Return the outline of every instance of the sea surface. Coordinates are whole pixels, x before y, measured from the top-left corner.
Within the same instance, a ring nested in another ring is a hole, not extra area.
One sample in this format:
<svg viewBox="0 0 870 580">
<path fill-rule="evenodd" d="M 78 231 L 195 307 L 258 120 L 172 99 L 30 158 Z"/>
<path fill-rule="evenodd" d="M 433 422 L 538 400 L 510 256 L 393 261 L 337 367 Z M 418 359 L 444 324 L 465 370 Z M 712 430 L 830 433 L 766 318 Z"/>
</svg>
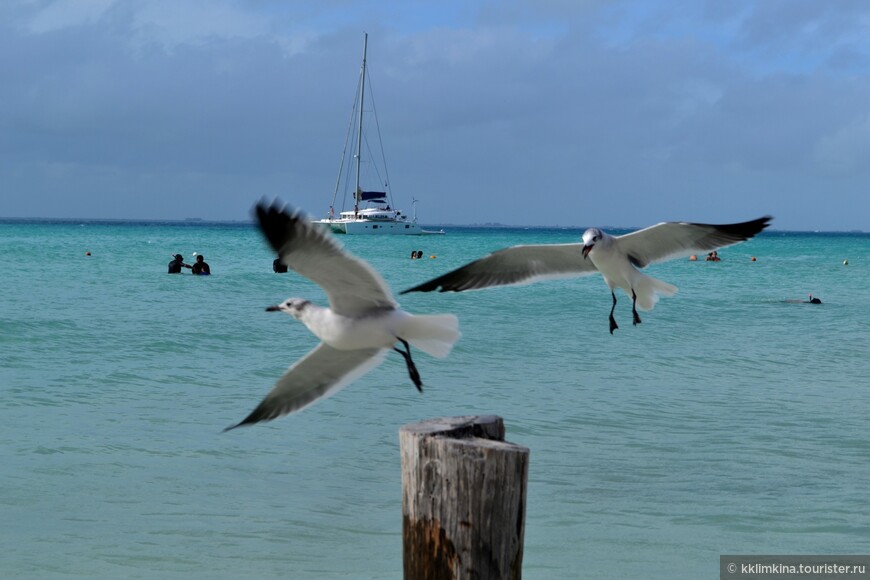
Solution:
<svg viewBox="0 0 870 580">
<path fill-rule="evenodd" d="M 495 414 L 505 419 L 508 440 L 531 449 L 523 571 L 526 578 L 717 578 L 720 554 L 867 554 L 870 550 L 870 234 L 770 232 L 721 252 L 719 263 L 681 259 L 649 267 L 647 272 L 681 288 L 632 326 L 629 299 L 620 293 L 615 315 L 621 329 L 608 334 L 609 291 L 599 276 L 458 294 L 413 294 L 400 297 L 401 306 L 415 313 L 454 312 L 464 334 L 447 360 L 415 354 L 426 389 L 416 392 L 398 355 L 342 391 L 293 416 L 223 434 L 255 406 L 287 367 L 318 343 L 298 321 L 263 309 L 293 295 L 325 303 L 321 289 L 294 274 L 273 274 L 272 255 L 253 225 L 245 223 L 4 222 L 0 228 L 0 578 L 397 578 L 401 576 L 401 489 L 398 429 L 408 423 L 441 416 Z M 580 229 L 480 229 L 448 227 L 445 237 L 343 237 L 346 250 L 369 261 L 397 292 L 506 245 L 579 241 Z M 204 255 L 213 276 L 166 275 L 166 265 L 176 252 L 192 263 L 194 251 Z M 806 299 L 811 292 L 823 305 L 785 302 Z M 408 259 L 419 248 L 425 259 Z"/>
</svg>

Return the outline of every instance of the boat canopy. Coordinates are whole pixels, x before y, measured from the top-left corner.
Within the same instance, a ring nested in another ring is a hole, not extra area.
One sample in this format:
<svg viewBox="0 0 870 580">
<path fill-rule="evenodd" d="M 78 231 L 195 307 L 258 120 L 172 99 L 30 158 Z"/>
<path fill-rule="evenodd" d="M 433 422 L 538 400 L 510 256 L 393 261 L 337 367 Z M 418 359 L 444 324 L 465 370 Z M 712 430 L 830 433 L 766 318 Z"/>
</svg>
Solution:
<svg viewBox="0 0 870 580">
<path fill-rule="evenodd" d="M 361 191 L 359 194 L 359 201 L 385 201 L 387 195 L 386 192 L 366 191 Z"/>
</svg>

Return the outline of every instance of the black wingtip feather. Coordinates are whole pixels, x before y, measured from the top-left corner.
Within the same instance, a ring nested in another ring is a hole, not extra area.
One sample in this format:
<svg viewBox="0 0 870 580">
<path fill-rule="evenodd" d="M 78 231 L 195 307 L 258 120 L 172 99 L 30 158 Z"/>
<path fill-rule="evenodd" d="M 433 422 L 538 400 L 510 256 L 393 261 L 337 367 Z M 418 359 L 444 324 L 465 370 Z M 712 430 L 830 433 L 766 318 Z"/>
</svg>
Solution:
<svg viewBox="0 0 870 580">
<path fill-rule="evenodd" d="M 240 422 L 224 429 L 223 432 L 226 432 L 242 426 L 247 426 L 255 424 L 259 422 L 272 420 L 278 416 L 274 409 L 268 408 L 261 403 L 258 407 L 253 410 L 247 417 Z"/>
<path fill-rule="evenodd" d="M 434 291 L 445 292 L 458 292 L 467 288 L 452 284 L 451 286 L 451 281 L 448 279 L 452 272 L 440 277 L 429 281 L 419 285 L 400 292 L 399 294 L 402 295 L 413 292 L 430 292 Z"/>
<path fill-rule="evenodd" d="M 477 262 L 472 262 L 433 279 L 427 281 L 414 287 L 407 289 L 398 294 L 403 295 L 412 292 L 430 292 L 434 291 L 445 292 L 460 292 L 475 287 L 468 282 L 465 273 L 468 267 Z"/>
<path fill-rule="evenodd" d="M 739 240 L 747 240 L 753 237 L 769 226 L 773 218 L 772 216 L 768 215 L 757 219 L 738 223 L 715 225 L 716 229 L 721 233 Z"/>
<path fill-rule="evenodd" d="M 407 294 L 413 292 L 430 292 L 438 289 L 440 283 L 436 279 L 402 291 L 398 294 L 402 295 Z M 442 292 L 447 289 L 441 289 Z"/>
<path fill-rule="evenodd" d="M 269 204 L 263 199 L 255 206 L 254 211 L 262 232 L 273 249 L 278 252 L 286 240 L 286 235 L 292 226 L 302 218 L 299 212 L 294 210 L 288 205 L 279 203 L 277 199 Z"/>
<path fill-rule="evenodd" d="M 260 419 L 255 417 L 256 410 L 253 412 L 243 420 L 235 424 L 228 427 L 223 430 L 224 433 L 235 429 L 239 427 L 244 426 L 252 425 L 260 421 Z"/>
</svg>

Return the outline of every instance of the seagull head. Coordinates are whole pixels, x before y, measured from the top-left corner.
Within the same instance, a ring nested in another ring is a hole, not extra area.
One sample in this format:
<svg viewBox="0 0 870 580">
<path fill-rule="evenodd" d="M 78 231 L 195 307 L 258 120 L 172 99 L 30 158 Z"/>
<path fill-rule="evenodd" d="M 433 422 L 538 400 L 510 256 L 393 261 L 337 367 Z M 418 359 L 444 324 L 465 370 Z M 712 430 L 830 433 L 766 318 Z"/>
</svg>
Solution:
<svg viewBox="0 0 870 580">
<path fill-rule="evenodd" d="M 587 258 L 589 253 L 595 245 L 598 242 L 603 238 L 604 234 L 599 228 L 589 228 L 583 233 L 582 240 L 584 244 L 582 251 L 584 258 Z"/>
<path fill-rule="evenodd" d="M 284 312 L 298 319 L 305 308 L 310 305 L 310 301 L 299 298 L 290 298 L 279 304 L 266 307 L 265 311 L 272 312 Z"/>
</svg>

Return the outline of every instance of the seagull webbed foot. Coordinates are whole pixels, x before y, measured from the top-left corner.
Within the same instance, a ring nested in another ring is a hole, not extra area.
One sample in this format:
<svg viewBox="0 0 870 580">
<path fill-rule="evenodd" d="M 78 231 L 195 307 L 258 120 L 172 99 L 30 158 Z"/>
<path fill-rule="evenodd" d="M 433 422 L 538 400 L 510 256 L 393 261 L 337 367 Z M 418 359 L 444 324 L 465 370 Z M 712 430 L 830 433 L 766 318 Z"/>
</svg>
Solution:
<svg viewBox="0 0 870 580">
<path fill-rule="evenodd" d="M 405 360 L 409 376 L 417 390 L 422 393 L 422 381 L 415 364 L 412 359 L 408 342 L 401 338 L 397 338 L 404 346 L 406 350 L 403 351 L 395 347 L 392 349 L 402 355 Z"/>
<path fill-rule="evenodd" d="M 617 303 L 617 299 L 614 292 L 611 290 L 612 298 L 612 306 L 609 317 L 610 329 L 610 334 L 613 334 L 614 330 L 619 328 L 617 324 L 613 315 L 614 310 Z"/>
<path fill-rule="evenodd" d="M 633 306 L 632 304 L 633 321 L 633 325 L 640 324 L 642 322 L 640 318 L 636 309 L 636 302 L 637 298 L 636 294 L 634 290 L 632 290 Z"/>
</svg>

